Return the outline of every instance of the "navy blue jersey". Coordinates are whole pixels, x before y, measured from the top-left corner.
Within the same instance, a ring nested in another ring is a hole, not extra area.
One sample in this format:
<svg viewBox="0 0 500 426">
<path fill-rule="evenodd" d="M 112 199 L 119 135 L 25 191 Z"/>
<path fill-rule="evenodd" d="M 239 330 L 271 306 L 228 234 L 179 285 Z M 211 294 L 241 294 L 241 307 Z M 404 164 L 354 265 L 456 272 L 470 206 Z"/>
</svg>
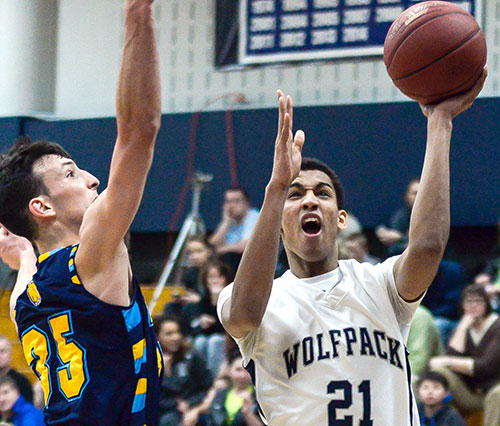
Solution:
<svg viewBox="0 0 500 426">
<path fill-rule="evenodd" d="M 144 425 L 153 426 L 157 425 L 162 359 L 161 354 L 148 311 L 139 287 L 134 279 L 134 295 L 129 307 L 116 306 L 105 303 L 88 292 L 81 283 L 74 265 L 74 259 L 78 245 L 55 250 L 40 256 L 37 265 L 38 270 L 24 293 L 18 298 L 16 306 L 16 321 L 26 360 L 40 380 L 44 391 L 45 399 L 44 417 L 47 425 Z"/>
</svg>

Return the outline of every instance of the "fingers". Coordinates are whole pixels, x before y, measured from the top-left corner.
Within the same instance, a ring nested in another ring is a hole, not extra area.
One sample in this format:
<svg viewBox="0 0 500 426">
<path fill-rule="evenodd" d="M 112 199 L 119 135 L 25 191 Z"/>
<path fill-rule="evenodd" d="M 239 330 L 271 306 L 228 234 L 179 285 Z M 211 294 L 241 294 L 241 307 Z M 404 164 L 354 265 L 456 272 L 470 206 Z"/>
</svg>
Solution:
<svg viewBox="0 0 500 426">
<path fill-rule="evenodd" d="M 278 99 L 279 112 L 278 127 L 278 136 L 282 130 L 285 108 L 284 100 L 284 96 L 283 91 L 279 90 L 277 91 Z"/>
<path fill-rule="evenodd" d="M 295 135 L 294 140 L 294 144 L 299 150 L 301 153 L 305 142 L 305 134 L 302 130 L 298 130 Z"/>
</svg>

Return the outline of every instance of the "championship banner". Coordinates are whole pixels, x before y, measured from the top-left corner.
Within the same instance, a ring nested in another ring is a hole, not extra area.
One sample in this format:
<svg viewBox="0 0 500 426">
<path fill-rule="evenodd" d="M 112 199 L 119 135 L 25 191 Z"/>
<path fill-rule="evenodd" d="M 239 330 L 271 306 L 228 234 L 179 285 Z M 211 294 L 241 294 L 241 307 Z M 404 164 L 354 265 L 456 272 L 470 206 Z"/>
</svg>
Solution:
<svg viewBox="0 0 500 426">
<path fill-rule="evenodd" d="M 407 8 L 421 1 L 415 0 L 240 0 L 239 64 L 250 64 L 310 60 L 317 59 L 382 55 L 385 36 L 392 22 Z M 458 4 L 473 15 L 481 25 L 482 0 L 461 0 L 452 2 Z"/>
</svg>

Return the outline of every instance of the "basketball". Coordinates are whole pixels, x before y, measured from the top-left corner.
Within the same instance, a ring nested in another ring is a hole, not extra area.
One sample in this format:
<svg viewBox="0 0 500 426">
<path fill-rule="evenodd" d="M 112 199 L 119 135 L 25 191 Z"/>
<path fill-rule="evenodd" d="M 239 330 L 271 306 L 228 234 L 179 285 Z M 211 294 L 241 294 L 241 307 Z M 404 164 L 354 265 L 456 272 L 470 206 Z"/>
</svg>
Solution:
<svg viewBox="0 0 500 426">
<path fill-rule="evenodd" d="M 392 23 L 384 42 L 384 61 L 389 75 L 396 86 L 407 96 L 423 104 L 435 103 L 466 91 L 472 87 L 480 77 L 487 58 L 487 51 L 485 37 L 474 17 L 458 5 L 444 1 L 425 1 L 414 5 L 407 9 Z"/>
</svg>

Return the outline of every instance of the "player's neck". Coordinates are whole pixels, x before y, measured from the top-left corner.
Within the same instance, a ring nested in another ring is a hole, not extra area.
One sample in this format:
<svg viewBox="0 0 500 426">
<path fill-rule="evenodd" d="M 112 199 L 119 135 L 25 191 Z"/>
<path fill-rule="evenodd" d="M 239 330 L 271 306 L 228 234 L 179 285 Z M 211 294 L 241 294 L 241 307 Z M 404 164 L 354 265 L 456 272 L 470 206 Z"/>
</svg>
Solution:
<svg viewBox="0 0 500 426">
<path fill-rule="evenodd" d="M 329 258 L 316 262 L 309 262 L 303 259 L 293 256 L 293 260 L 289 258 L 289 262 L 291 271 L 296 277 L 301 278 L 308 278 L 324 274 L 332 271 L 338 267 L 338 261 L 336 257 Z"/>
<path fill-rule="evenodd" d="M 44 233 L 35 242 L 40 254 L 42 254 L 58 248 L 65 247 L 75 244 L 79 242 L 79 237 L 78 233 L 70 231 L 65 232 L 60 230 L 51 230 Z"/>
</svg>

